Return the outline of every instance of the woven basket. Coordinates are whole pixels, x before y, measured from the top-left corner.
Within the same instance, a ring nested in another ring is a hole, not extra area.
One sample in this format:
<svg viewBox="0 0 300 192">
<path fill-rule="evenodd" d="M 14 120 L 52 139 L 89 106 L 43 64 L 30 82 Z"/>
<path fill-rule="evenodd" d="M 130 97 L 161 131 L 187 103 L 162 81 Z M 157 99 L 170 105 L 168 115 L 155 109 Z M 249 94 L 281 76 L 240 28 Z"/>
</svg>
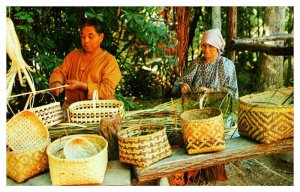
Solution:
<svg viewBox="0 0 300 192">
<path fill-rule="evenodd" d="M 81 137 L 73 137 L 73 138 L 68 140 L 64 146 L 63 151 L 64 151 L 64 155 L 66 159 L 81 159 L 89 157 L 94 155 L 98 153 L 98 152 L 95 146 L 90 142 L 86 139 Z M 101 148 L 98 149 L 101 150 Z"/>
<path fill-rule="evenodd" d="M 140 167 L 146 167 L 164 158 L 173 155 L 167 138 L 166 132 L 166 128 L 164 125 L 152 124 L 146 124 L 142 125 L 125 129 L 118 132 L 119 156 L 119 160 L 122 162 L 131 164 L 136 165 Z"/>
<path fill-rule="evenodd" d="M 102 117 L 110 118 L 114 117 L 119 111 L 121 115 L 122 118 L 124 115 L 124 110 L 123 108 L 124 104 L 122 101 L 114 100 L 98 100 L 98 95 L 96 91 L 95 91 L 93 95 L 93 100 L 79 101 L 74 103 L 69 106 L 70 118 L 71 122 L 78 123 L 99 123 Z"/>
<path fill-rule="evenodd" d="M 39 146 L 43 143 L 45 143 L 49 138 L 49 133 L 47 128 L 42 122 L 33 112 L 29 111 L 22 111 L 11 118 L 6 124 L 7 144 L 9 148 L 15 152 L 23 152 Z"/>
<path fill-rule="evenodd" d="M 47 139 L 45 142 L 35 147 L 30 149 L 23 152 L 18 152 L 10 151 L 9 148 L 6 152 L 6 168 L 7 176 L 13 179 L 18 182 L 22 182 L 48 169 L 48 158 L 46 152 L 46 150 L 47 146 L 51 143 L 50 139 Z"/>
<path fill-rule="evenodd" d="M 181 114 L 181 122 L 182 130 L 184 141 L 188 154 L 193 154 L 211 152 L 222 150 L 225 148 L 225 135 L 224 128 L 223 115 L 221 111 L 217 108 L 204 108 L 202 109 L 198 109 L 187 111 Z"/>
<path fill-rule="evenodd" d="M 293 92 L 293 88 L 282 88 L 277 90 L 267 91 L 260 93 L 252 94 L 244 96 L 240 98 L 240 102 L 238 114 L 238 130 L 240 135 L 249 137 L 261 143 L 272 143 L 279 140 L 288 138 L 292 138 L 294 134 L 294 109 L 293 104 L 289 104 L 293 98 L 289 98 Z M 285 106 L 281 104 L 285 102 Z"/>
<path fill-rule="evenodd" d="M 103 182 L 108 160 L 108 155 L 107 148 L 108 144 L 106 140 L 102 136 L 91 134 L 79 134 L 77 135 L 66 136 L 56 140 L 49 145 L 47 149 L 47 153 L 49 161 L 50 176 L 53 185 L 87 185 L 102 184 Z M 90 157 L 82 159 L 65 159 L 61 154 L 66 143 L 68 141 L 73 138 L 78 136 L 86 139 L 94 145 L 98 151 L 98 153 Z"/>
<path fill-rule="evenodd" d="M 63 111 L 61 107 L 60 102 L 56 102 L 54 96 L 50 93 L 46 92 L 51 95 L 54 101 L 55 102 L 45 105 L 44 105 L 37 107 L 33 107 L 35 95 L 31 98 L 30 103 L 31 108 L 27 110 L 34 112 L 38 117 L 44 124 L 45 126 L 50 127 L 60 123 L 64 121 L 64 116 Z"/>
</svg>

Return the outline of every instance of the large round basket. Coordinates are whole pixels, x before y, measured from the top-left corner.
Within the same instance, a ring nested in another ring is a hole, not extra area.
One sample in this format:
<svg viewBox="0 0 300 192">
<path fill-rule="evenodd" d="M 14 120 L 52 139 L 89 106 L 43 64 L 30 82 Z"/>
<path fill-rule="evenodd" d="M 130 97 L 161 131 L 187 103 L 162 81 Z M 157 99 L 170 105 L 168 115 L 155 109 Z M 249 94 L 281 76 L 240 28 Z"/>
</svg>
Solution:
<svg viewBox="0 0 300 192">
<path fill-rule="evenodd" d="M 29 111 L 23 111 L 15 115 L 6 123 L 6 127 L 7 143 L 8 147 L 15 152 L 23 152 L 39 146 L 49 139 L 49 133 L 47 128 L 42 122 L 33 112 Z"/>
<path fill-rule="evenodd" d="M 238 116 L 238 130 L 240 135 L 249 137 L 261 143 L 272 143 L 276 141 L 293 137 L 294 123 L 294 108 L 292 103 L 293 99 L 293 88 L 283 88 L 279 89 L 253 94 L 247 95 L 240 98 Z"/>
<path fill-rule="evenodd" d="M 102 136 L 91 134 L 79 134 L 77 135 L 66 136 L 56 140 L 49 145 L 47 149 L 47 153 L 49 161 L 50 176 L 53 185 L 88 185 L 103 184 L 104 176 L 106 171 L 108 159 L 108 155 L 107 148 L 108 144 L 106 140 Z M 82 137 L 86 139 L 93 144 L 98 151 L 98 153 L 90 157 L 81 159 L 65 159 L 63 155 L 63 149 L 67 141 L 75 137 Z"/>
<path fill-rule="evenodd" d="M 193 154 L 211 152 L 222 150 L 225 148 L 225 137 L 223 116 L 222 112 L 217 108 L 202 108 L 204 109 L 199 109 L 187 111 L 181 114 L 181 120 L 182 132 L 185 144 L 188 154 Z"/>
<path fill-rule="evenodd" d="M 171 147 L 170 147 L 166 133 L 166 128 L 164 125 L 154 124 L 146 124 L 142 125 L 133 127 L 122 130 L 118 132 L 119 156 L 119 160 L 122 162 L 131 164 L 136 165 L 140 167 L 146 167 L 164 158 L 172 155 Z"/>
<path fill-rule="evenodd" d="M 49 144 L 51 143 L 51 139 L 48 139 L 44 142 L 37 146 L 22 152 L 15 152 L 8 149 L 7 148 L 6 155 L 6 168 L 7 176 L 13 179 L 18 182 L 22 182 L 38 174 L 39 173 L 44 171 L 48 169 L 48 158 L 46 153 L 46 149 Z"/>
</svg>

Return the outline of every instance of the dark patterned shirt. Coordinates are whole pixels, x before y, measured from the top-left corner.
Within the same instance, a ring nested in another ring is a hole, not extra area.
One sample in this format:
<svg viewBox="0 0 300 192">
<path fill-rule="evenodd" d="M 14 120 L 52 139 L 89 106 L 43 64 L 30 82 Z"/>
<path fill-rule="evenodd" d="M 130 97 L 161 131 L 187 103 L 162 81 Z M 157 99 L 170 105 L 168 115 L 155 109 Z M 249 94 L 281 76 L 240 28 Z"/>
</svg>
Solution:
<svg viewBox="0 0 300 192">
<path fill-rule="evenodd" d="M 182 83 L 187 83 L 193 91 L 191 92 L 196 92 L 201 87 L 206 87 L 214 90 L 215 91 L 222 91 L 230 89 L 230 94 L 232 91 L 236 93 L 230 95 L 238 99 L 238 89 L 236 73 L 235 66 L 232 61 L 226 58 L 227 57 L 220 56 L 216 61 L 209 63 L 206 62 L 204 58 L 198 58 L 191 63 L 184 72 L 182 76 L 175 82 L 173 89 L 173 94 L 180 94 L 180 87 Z"/>
</svg>

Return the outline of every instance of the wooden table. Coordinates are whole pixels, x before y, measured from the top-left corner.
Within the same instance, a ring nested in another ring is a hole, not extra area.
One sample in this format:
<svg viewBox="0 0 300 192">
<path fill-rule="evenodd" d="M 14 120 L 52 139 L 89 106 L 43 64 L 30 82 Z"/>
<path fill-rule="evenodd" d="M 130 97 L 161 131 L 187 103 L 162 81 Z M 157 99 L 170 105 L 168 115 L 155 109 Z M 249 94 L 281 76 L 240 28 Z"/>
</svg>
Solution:
<svg viewBox="0 0 300 192">
<path fill-rule="evenodd" d="M 234 138 L 226 140 L 225 149 L 221 151 L 212 153 L 191 155 L 187 155 L 185 148 L 181 148 L 173 150 L 171 156 L 153 164 L 145 168 L 142 168 L 134 166 L 133 170 L 139 182 L 142 182 L 161 178 L 177 172 L 185 172 L 191 170 L 209 167 L 214 165 L 227 163 L 233 161 L 254 158 L 270 154 L 280 153 L 284 152 L 293 151 L 293 138 L 279 141 L 275 143 L 269 144 L 260 144 L 252 140 L 245 138 L 239 137 Z"/>
</svg>

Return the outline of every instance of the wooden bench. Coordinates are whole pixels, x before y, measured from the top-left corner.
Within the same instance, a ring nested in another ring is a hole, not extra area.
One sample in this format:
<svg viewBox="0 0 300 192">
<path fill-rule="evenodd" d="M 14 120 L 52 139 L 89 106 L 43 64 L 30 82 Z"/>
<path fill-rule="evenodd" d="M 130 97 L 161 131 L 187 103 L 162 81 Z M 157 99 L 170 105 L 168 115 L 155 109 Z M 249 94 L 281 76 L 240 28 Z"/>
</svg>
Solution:
<svg viewBox="0 0 300 192">
<path fill-rule="evenodd" d="M 142 182 L 162 178 L 174 173 L 179 172 L 185 172 L 191 170 L 209 167 L 215 165 L 222 164 L 238 160 L 242 160 L 247 159 L 254 158 L 270 154 L 280 153 L 284 152 L 293 151 L 293 138 L 279 141 L 275 143 L 269 144 L 260 144 L 252 140 L 245 138 L 239 137 L 234 138 L 226 140 L 225 149 L 221 151 L 212 153 L 191 155 L 187 155 L 185 148 L 181 148 L 173 150 L 171 156 L 153 164 L 145 168 L 142 168 L 135 166 L 133 168 L 134 173 L 139 182 Z"/>
<path fill-rule="evenodd" d="M 113 161 L 108 161 L 107 167 L 104 179 L 102 186 L 130 186 L 131 184 L 131 175 L 130 166 L 127 165 L 119 162 L 120 161 L 115 160 Z M 42 173 L 31 178 L 21 183 L 18 183 L 7 177 L 6 181 L 6 185 L 9 186 L 51 186 L 52 184 L 50 176 L 49 171 L 45 171 L 47 172 Z"/>
</svg>

